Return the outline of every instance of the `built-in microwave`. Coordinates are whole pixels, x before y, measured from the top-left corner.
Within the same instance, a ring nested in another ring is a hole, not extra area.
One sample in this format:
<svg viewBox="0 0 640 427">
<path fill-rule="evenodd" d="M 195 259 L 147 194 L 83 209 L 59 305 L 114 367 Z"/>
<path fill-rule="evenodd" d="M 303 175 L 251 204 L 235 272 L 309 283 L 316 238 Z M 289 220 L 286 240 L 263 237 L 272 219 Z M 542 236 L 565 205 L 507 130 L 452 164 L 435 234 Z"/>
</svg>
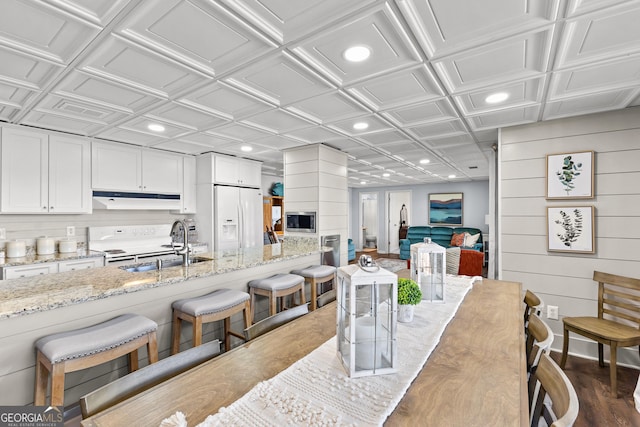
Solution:
<svg viewBox="0 0 640 427">
<path fill-rule="evenodd" d="M 287 212 L 286 217 L 285 230 L 293 232 L 303 232 L 316 233 L 316 212 Z"/>
</svg>

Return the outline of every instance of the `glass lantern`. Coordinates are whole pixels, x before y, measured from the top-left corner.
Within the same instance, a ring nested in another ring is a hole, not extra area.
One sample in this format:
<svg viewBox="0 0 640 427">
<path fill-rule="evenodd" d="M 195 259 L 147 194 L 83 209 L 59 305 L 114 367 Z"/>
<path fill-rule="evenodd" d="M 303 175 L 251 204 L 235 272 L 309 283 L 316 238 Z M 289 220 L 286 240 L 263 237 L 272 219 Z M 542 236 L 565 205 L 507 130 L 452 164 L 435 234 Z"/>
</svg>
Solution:
<svg viewBox="0 0 640 427">
<path fill-rule="evenodd" d="M 423 295 L 422 299 L 431 302 L 444 302 L 445 298 L 446 262 L 446 249 L 438 244 L 432 242 L 430 238 L 425 238 L 423 243 L 418 243 L 410 245 L 411 263 L 411 278 L 419 285 Z"/>
<path fill-rule="evenodd" d="M 370 267 L 360 267 L 357 263 L 338 268 L 337 281 L 337 354 L 350 378 L 393 373 L 396 372 L 396 354 L 397 340 L 396 336 L 397 316 L 397 275 L 376 266 Z"/>
</svg>

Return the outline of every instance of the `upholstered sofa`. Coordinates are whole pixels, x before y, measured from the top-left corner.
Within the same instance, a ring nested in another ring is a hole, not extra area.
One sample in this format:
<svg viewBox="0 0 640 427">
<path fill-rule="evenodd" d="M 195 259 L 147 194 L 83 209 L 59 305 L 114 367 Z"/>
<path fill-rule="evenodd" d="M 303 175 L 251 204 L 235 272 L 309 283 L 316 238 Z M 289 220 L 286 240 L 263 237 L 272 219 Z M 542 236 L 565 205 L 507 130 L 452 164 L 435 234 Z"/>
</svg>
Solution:
<svg viewBox="0 0 640 427">
<path fill-rule="evenodd" d="M 472 249 L 483 253 L 483 248 L 482 231 L 476 228 L 466 227 L 427 226 L 411 226 L 407 231 L 406 239 L 400 239 L 400 258 L 405 260 L 410 259 L 410 248 L 411 244 L 423 242 L 425 237 L 430 237 L 433 242 L 446 248 L 451 247 L 451 240 L 454 233 L 458 234 L 467 232 L 472 235 L 479 234 L 477 242 L 471 247 L 460 246 L 465 249 Z"/>
</svg>

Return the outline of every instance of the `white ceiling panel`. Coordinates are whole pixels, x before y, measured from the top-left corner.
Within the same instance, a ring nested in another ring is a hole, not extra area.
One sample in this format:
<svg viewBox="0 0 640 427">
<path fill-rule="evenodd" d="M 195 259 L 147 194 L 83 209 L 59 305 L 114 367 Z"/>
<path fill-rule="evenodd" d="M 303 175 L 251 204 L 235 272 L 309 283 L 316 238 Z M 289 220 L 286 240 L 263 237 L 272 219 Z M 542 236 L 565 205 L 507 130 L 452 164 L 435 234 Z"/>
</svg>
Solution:
<svg viewBox="0 0 640 427">
<path fill-rule="evenodd" d="M 299 101 L 289 105 L 286 109 L 302 116 L 306 117 L 314 122 L 322 124 L 344 118 L 361 116 L 370 112 L 339 91 L 333 91 L 328 93 L 323 94 Z"/>
<path fill-rule="evenodd" d="M 271 43 L 244 23 L 236 19 L 224 8 L 215 3 L 199 0 L 182 1 L 178 0 L 164 0 L 160 2 L 143 2 L 138 11 L 123 23 L 119 31 L 122 35 L 172 57 L 213 76 L 222 74 L 235 66 L 239 61 L 259 56 L 273 49 L 275 45 Z"/>
<path fill-rule="evenodd" d="M 546 71 L 548 60 L 548 52 L 551 41 L 552 27 L 543 30 L 516 36 L 444 58 L 433 63 L 437 72 L 449 90 L 454 93 L 476 89 L 483 86 L 501 84 L 517 79 L 524 79 L 538 76 Z"/>
<path fill-rule="evenodd" d="M 91 135 L 96 131 L 102 127 L 102 126 L 93 122 L 82 121 L 74 117 L 53 114 L 48 112 L 33 110 L 22 120 L 25 124 L 38 127 L 51 128 L 76 134 L 87 135 Z"/>
<path fill-rule="evenodd" d="M 386 72 L 393 71 L 419 63 L 420 59 L 418 53 L 405 33 L 392 9 L 384 2 L 378 6 L 370 8 L 366 13 L 307 40 L 294 47 L 293 51 L 324 74 L 329 76 L 334 83 L 341 85 L 349 85 L 359 80 L 371 78 Z M 350 62 L 344 58 L 344 50 L 353 45 L 363 45 L 370 48 L 374 60 L 365 62 L 367 64 Z"/>
<path fill-rule="evenodd" d="M 593 64 L 588 67 L 582 67 L 575 69 L 554 73 L 551 82 L 550 99 L 556 99 L 565 97 L 578 96 L 591 93 L 595 91 L 604 91 L 625 88 L 640 87 L 640 53 L 630 58 Z"/>
<path fill-rule="evenodd" d="M 62 97 L 74 98 L 83 101 L 93 103 L 125 112 L 130 114 L 138 112 L 144 108 L 160 101 L 156 96 L 118 84 L 114 82 L 79 72 L 75 72 L 68 75 L 66 79 L 59 85 L 54 93 Z"/>
<path fill-rule="evenodd" d="M 276 105 L 282 106 L 335 89 L 329 83 L 322 79 L 315 73 L 289 55 L 280 53 L 255 63 L 235 73 L 232 77 L 224 80 L 229 83 L 259 97 L 263 98 Z"/>
<path fill-rule="evenodd" d="M 557 58 L 558 68 L 564 68 L 582 64 L 591 61 L 598 61 L 640 52 L 640 3 L 634 1 L 594 12 L 590 14 L 580 16 L 574 19 L 567 20 Z"/>
<path fill-rule="evenodd" d="M 365 81 L 347 88 L 350 93 L 375 110 L 383 110 L 418 102 L 442 97 L 444 94 L 433 74 L 424 64 Z"/>
<path fill-rule="evenodd" d="M 58 10 L 36 1 L 3 0 L 0 16 L 0 43 L 30 54 L 38 56 L 43 59 L 62 64 L 68 63 L 98 33 L 99 28 L 68 15 L 63 14 Z"/>
<path fill-rule="evenodd" d="M 503 111 L 493 112 L 479 115 L 468 118 L 468 122 L 474 130 L 482 130 L 501 127 L 513 126 L 537 121 L 539 110 L 539 106 L 529 106 L 531 107 L 514 108 Z"/>
<path fill-rule="evenodd" d="M 626 89 L 601 93 L 549 102 L 546 105 L 544 113 L 545 120 L 592 113 L 602 111 L 618 109 L 631 103 L 637 93 L 637 89 Z"/>
<path fill-rule="evenodd" d="M 382 115 L 388 118 L 399 127 L 409 127 L 419 124 L 456 119 L 458 115 L 450 101 L 447 99 L 442 99 L 437 101 L 427 102 L 395 109 L 382 113 Z"/>
<path fill-rule="evenodd" d="M 635 0 L 394 0 L 161 0 L 4 0 L 0 14 L 0 121 L 196 155 L 210 150 L 263 161 L 265 173 L 282 174 L 282 150 L 307 144 L 324 143 L 348 154 L 350 186 L 389 185 L 488 179 L 490 158 L 502 127 L 629 107 L 640 106 L 640 4 Z M 347 62 L 343 51 L 357 43 L 368 46 L 371 56 L 362 62 Z M 146 128 L 151 121 L 165 125 L 165 131 L 155 134 Z M 507 99 L 491 105 L 486 97 L 503 92 Z M 362 121 L 368 123 L 367 129 L 355 130 L 352 125 Z M 253 152 L 240 151 L 243 144 L 253 146 Z M 422 166 L 419 159 L 429 159 L 432 163 Z"/>
<path fill-rule="evenodd" d="M 188 68 L 119 37 L 111 37 L 100 46 L 83 64 L 82 69 L 87 72 L 104 77 L 165 98 L 172 97 L 184 90 L 204 81 L 204 76 L 196 73 Z"/>
<path fill-rule="evenodd" d="M 558 7 L 558 0 L 488 0 L 467 2 L 463 5 L 459 2 L 444 0 L 397 0 L 398 4 L 425 51 L 429 57 L 439 57 L 453 53 L 459 50 L 482 45 L 497 38 L 502 38 L 534 28 L 547 25 L 555 20 Z"/>
</svg>

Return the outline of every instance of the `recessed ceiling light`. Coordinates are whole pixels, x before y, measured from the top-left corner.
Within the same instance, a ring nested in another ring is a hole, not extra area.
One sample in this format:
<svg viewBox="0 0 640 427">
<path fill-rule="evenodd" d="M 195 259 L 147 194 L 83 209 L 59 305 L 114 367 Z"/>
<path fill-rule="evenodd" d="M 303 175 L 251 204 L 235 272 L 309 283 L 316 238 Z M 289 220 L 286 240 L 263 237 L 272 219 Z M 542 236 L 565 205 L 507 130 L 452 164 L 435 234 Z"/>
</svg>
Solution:
<svg viewBox="0 0 640 427">
<path fill-rule="evenodd" d="M 390 173 L 383 173 L 382 176 L 385 177 L 390 177 Z"/>
<path fill-rule="evenodd" d="M 369 124 L 365 122 L 358 122 L 353 125 L 353 129 L 358 130 L 364 130 L 368 128 L 369 126 Z"/>
<path fill-rule="evenodd" d="M 365 60 L 369 58 L 371 51 L 368 47 L 360 45 L 356 46 L 352 46 L 344 51 L 344 58 L 351 62 L 360 62 Z"/>
<path fill-rule="evenodd" d="M 449 179 L 453 179 L 457 177 L 456 176 L 455 174 L 452 174 L 448 176 Z"/>
<path fill-rule="evenodd" d="M 365 185 L 366 183 L 366 181 L 361 181 L 360 183 L 361 185 Z"/>
<path fill-rule="evenodd" d="M 426 164 L 430 163 L 430 160 L 428 159 L 422 159 L 418 162 L 421 164 Z"/>
<path fill-rule="evenodd" d="M 241 150 L 245 152 L 249 152 L 253 150 L 254 149 L 250 146 L 244 145 L 245 146 L 241 146 Z"/>
<path fill-rule="evenodd" d="M 490 95 L 485 98 L 485 102 L 492 104 L 499 103 L 504 101 L 509 98 L 509 94 L 505 92 L 499 92 Z"/>
<path fill-rule="evenodd" d="M 147 126 L 149 130 L 156 132 L 163 132 L 165 131 L 165 127 L 159 124 L 153 123 L 152 123 Z"/>
</svg>

